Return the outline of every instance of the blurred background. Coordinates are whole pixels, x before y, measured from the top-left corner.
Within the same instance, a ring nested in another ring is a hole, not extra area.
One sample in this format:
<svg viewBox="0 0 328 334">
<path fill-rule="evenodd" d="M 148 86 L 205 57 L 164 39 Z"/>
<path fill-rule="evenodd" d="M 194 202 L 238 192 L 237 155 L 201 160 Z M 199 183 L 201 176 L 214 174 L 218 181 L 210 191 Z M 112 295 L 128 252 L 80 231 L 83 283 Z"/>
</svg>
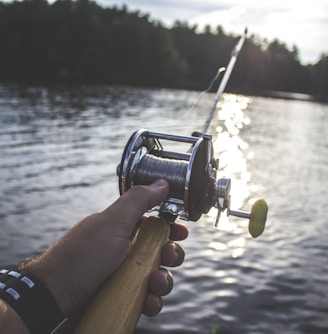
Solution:
<svg viewBox="0 0 328 334">
<path fill-rule="evenodd" d="M 116 169 L 127 141 L 134 131 L 140 128 L 189 136 L 193 130 L 201 130 L 214 100 L 214 92 L 207 93 L 193 106 L 220 66 L 226 66 L 233 48 L 243 30 L 226 32 L 224 25 L 197 27 L 193 21 L 162 22 L 152 14 L 145 14 L 143 4 L 140 0 L 140 11 L 126 6 L 84 1 L 60 1 L 48 3 L 40 0 L 0 3 L 0 127 L 1 162 L 0 212 L 2 235 L 0 242 L 0 261 L 2 265 L 20 262 L 44 249 L 84 216 L 103 209 L 119 195 Z M 327 56 L 321 44 L 317 44 L 318 56 L 312 57 L 296 47 L 291 47 L 282 40 L 263 38 L 251 31 L 239 57 L 227 89 L 219 104 L 208 132 L 212 134 L 215 154 L 220 160 L 219 175 L 232 177 L 232 208 L 248 210 L 257 198 L 264 197 L 269 205 L 267 227 L 263 235 L 254 241 L 248 234 L 247 221 L 222 215 L 218 228 L 214 228 L 216 211 L 211 211 L 197 222 L 186 222 L 190 230 L 190 237 L 182 243 L 186 251 L 186 260 L 182 266 L 173 270 L 175 281 L 174 291 L 165 298 L 165 306 L 158 318 L 140 318 L 136 333 L 328 333 L 328 307 L 326 287 L 328 282 L 327 222 L 323 213 L 327 204 L 328 157 Z M 275 7 L 271 10 L 277 15 L 283 12 Z"/>
</svg>

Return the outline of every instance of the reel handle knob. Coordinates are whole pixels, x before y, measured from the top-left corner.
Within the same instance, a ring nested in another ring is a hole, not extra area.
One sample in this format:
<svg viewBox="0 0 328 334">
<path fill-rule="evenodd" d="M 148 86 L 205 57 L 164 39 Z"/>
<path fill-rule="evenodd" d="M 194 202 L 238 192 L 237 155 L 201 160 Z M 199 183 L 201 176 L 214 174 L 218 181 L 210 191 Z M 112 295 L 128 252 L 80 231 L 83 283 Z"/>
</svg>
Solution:
<svg viewBox="0 0 328 334">
<path fill-rule="evenodd" d="M 248 225 L 249 232 L 252 236 L 254 238 L 260 236 L 263 232 L 265 228 L 265 225 L 267 217 L 268 210 L 268 206 L 265 200 L 263 199 L 258 199 L 253 205 L 250 213 L 245 212 L 241 211 L 228 210 L 228 215 L 249 219 L 249 227 Z"/>
</svg>

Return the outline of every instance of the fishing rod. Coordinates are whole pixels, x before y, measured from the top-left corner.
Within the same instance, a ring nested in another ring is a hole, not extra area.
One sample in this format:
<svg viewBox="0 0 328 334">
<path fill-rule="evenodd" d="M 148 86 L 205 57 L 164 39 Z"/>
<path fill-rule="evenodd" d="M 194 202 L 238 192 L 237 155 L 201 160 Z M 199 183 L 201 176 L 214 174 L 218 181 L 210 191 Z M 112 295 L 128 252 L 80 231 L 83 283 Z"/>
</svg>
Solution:
<svg viewBox="0 0 328 334">
<path fill-rule="evenodd" d="M 242 48 L 246 38 L 247 34 L 247 28 L 245 28 L 243 36 L 240 38 L 238 42 L 235 46 L 232 52 L 230 60 L 226 69 L 224 75 L 216 93 L 213 104 L 207 119 L 204 124 L 202 131 L 203 133 L 207 132 L 212 119 L 216 110 L 217 105 L 221 97 L 221 96 L 225 90 L 226 86 L 231 75 L 233 69 L 237 60 L 239 54 Z"/>
<path fill-rule="evenodd" d="M 135 185 L 147 185 L 160 178 L 166 179 L 170 186 L 169 194 L 167 200 L 154 208 L 158 212 L 158 216 L 144 216 L 137 235 L 133 241 L 127 257 L 123 263 L 113 275 L 103 285 L 87 307 L 86 311 L 76 329 L 75 334 L 88 334 L 93 333 L 106 334 L 110 333 L 121 334 L 132 334 L 139 319 L 148 289 L 148 282 L 150 275 L 160 267 L 162 247 L 169 241 L 170 225 L 178 218 L 194 221 L 199 220 L 202 214 L 207 213 L 213 206 L 218 212 L 215 225 L 217 225 L 221 213 L 225 211 L 228 215 L 249 219 L 249 233 L 256 239 L 264 230 L 268 208 L 266 202 L 262 199 L 255 202 L 250 213 L 230 209 L 230 198 L 231 180 L 225 177 L 217 178 L 218 162 L 213 155 L 212 136 L 203 132 L 195 132 L 190 136 L 175 135 L 150 131 L 142 129 L 133 133 L 126 145 L 117 172 L 119 183 L 120 194 L 123 194 Z M 246 32 L 237 45 L 230 61 L 215 98 L 215 104 L 221 96 L 239 52 L 245 40 Z M 168 149 L 166 144 L 178 144 L 188 146 L 186 153 L 181 153 Z M 207 130 L 213 116 L 214 104 L 204 126 Z"/>
</svg>

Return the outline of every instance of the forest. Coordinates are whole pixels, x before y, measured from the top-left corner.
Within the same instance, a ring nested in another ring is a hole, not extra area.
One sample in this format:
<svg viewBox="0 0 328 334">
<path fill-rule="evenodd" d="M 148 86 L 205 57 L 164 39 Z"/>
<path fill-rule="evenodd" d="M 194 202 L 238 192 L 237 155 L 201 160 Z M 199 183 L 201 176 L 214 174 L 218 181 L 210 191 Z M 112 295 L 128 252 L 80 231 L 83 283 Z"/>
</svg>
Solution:
<svg viewBox="0 0 328 334">
<path fill-rule="evenodd" d="M 105 8 L 95 2 L 87 0 L 60 0 L 50 3 L 45 0 L 22 0 L 24 1 L 0 2 L 0 81 L 35 83 L 93 83 L 122 84 L 202 90 L 206 88 L 219 67 L 227 65 L 233 48 L 239 37 L 225 32 L 221 24 L 215 29 L 208 26 L 201 31 L 185 22 L 176 21 L 172 27 L 168 28 L 159 21 L 151 19 L 149 15 L 138 11 L 130 11 L 126 6 Z M 328 101 L 328 55 L 322 54 L 317 64 L 305 65 L 301 64 L 296 45 L 290 51 L 284 43 L 278 40 L 269 41 L 250 34 L 240 54 L 227 89 L 230 92 L 259 95 L 268 94 L 273 91 L 294 92 L 309 94 L 322 101 Z"/>
</svg>

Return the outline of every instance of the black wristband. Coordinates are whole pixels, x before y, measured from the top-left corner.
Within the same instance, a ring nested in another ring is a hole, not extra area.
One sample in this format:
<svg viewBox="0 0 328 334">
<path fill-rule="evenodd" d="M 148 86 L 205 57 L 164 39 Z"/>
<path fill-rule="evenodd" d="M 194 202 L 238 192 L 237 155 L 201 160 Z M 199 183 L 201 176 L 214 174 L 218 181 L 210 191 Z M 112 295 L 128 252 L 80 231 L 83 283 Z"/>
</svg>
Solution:
<svg viewBox="0 0 328 334">
<path fill-rule="evenodd" d="M 50 292 L 38 279 L 23 271 L 3 269 L 4 270 L 0 270 L 0 297 L 14 309 L 24 322 L 31 334 L 45 334 L 54 333 L 67 320 L 62 313 Z"/>
</svg>

